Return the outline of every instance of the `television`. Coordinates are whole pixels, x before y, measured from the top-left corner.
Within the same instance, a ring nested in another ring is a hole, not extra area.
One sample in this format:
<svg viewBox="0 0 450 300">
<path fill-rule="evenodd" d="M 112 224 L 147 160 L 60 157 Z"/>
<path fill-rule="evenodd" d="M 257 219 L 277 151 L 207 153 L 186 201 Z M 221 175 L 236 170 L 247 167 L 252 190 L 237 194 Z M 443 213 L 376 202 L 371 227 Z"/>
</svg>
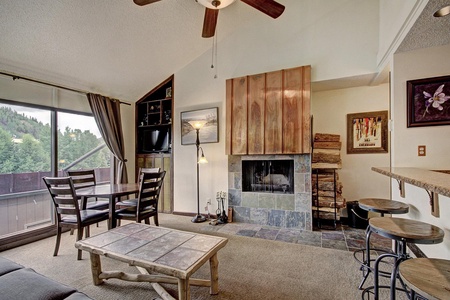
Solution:
<svg viewBox="0 0 450 300">
<path fill-rule="evenodd" d="M 160 128 L 156 129 L 155 128 L 151 129 L 145 129 L 142 135 L 141 148 L 142 152 L 150 153 L 169 152 L 170 150 L 170 135 L 169 128 Z"/>
</svg>

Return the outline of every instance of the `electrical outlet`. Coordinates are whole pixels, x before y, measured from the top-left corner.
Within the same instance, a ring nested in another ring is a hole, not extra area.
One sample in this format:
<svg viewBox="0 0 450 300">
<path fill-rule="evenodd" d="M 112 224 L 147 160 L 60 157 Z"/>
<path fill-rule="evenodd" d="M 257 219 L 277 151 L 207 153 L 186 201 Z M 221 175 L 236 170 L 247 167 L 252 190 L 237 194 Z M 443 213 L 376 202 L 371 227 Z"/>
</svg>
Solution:
<svg viewBox="0 0 450 300">
<path fill-rule="evenodd" d="M 211 198 L 208 198 L 207 201 L 207 205 L 211 205 Z"/>
<path fill-rule="evenodd" d="M 419 145 L 418 148 L 418 156 L 426 156 L 426 146 L 424 145 Z"/>
</svg>

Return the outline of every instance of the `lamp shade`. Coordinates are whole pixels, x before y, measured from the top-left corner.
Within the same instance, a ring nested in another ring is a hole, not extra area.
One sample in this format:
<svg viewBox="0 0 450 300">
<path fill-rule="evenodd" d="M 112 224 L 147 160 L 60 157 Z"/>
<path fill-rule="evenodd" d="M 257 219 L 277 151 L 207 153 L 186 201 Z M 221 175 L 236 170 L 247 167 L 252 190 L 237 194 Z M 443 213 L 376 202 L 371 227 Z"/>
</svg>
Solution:
<svg viewBox="0 0 450 300">
<path fill-rule="evenodd" d="M 208 162 L 204 155 L 202 154 L 203 155 L 199 158 L 198 163 L 200 164 L 204 164 L 208 163 Z"/>
<path fill-rule="evenodd" d="M 226 7 L 236 1 L 237 0 L 222 0 L 218 1 L 210 0 L 197 0 L 197 2 L 206 7 L 212 9 L 221 9 Z M 219 5 L 215 4 L 217 5 L 217 7 L 211 3 L 213 3 L 214 1 L 215 3 L 219 2 Z"/>
<path fill-rule="evenodd" d="M 205 120 L 193 120 L 188 122 L 194 129 L 200 129 L 208 122 Z"/>
</svg>

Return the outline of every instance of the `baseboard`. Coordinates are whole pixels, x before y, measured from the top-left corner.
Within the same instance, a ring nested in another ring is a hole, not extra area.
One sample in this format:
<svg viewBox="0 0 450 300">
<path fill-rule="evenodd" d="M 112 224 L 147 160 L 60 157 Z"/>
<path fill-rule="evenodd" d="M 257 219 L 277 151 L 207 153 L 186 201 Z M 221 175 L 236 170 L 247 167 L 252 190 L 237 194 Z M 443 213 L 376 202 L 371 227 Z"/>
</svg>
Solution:
<svg viewBox="0 0 450 300">
<path fill-rule="evenodd" d="M 196 216 L 196 213 L 184 212 L 179 212 L 175 211 L 171 213 L 174 215 L 177 215 L 193 217 Z M 211 214 L 209 216 L 210 219 L 217 219 L 217 215 Z M 206 214 L 200 214 L 203 216 L 207 218 L 208 218 L 208 215 Z"/>
</svg>

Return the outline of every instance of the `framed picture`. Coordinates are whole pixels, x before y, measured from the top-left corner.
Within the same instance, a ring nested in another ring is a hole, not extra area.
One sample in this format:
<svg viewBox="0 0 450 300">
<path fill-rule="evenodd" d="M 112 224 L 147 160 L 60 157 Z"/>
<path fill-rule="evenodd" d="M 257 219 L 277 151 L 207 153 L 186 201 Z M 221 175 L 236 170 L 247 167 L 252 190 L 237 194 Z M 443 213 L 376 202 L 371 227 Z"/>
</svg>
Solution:
<svg viewBox="0 0 450 300">
<path fill-rule="evenodd" d="M 388 111 L 373 111 L 375 112 L 370 112 L 347 114 L 347 154 L 370 153 L 388 153 L 387 143 L 388 139 L 387 138 L 388 132 L 387 128 L 388 116 Z"/>
<path fill-rule="evenodd" d="M 438 125 L 450 125 L 450 76 L 444 76 L 440 77 L 414 80 L 407 81 L 407 127 L 433 126 Z"/>
<path fill-rule="evenodd" d="M 208 143 L 215 143 L 219 142 L 218 127 L 218 107 L 212 108 L 197 110 L 181 112 L 181 144 L 184 145 L 196 144 L 196 131 L 192 125 L 188 122 L 197 121 L 204 121 L 205 123 L 199 131 L 199 139 L 201 144 Z"/>
</svg>

